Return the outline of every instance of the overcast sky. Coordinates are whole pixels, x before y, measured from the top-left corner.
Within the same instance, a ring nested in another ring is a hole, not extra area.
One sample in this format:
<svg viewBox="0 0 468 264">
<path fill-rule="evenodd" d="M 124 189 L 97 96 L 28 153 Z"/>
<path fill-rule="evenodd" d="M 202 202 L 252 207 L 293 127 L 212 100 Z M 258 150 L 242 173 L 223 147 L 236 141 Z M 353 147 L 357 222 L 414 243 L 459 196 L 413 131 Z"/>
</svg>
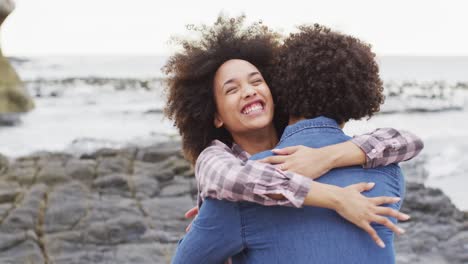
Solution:
<svg viewBox="0 0 468 264">
<path fill-rule="evenodd" d="M 292 0 L 272 1 L 238 0 L 225 1 L 221 0 L 170 0 L 166 1 L 144 0 L 16 0 L 17 7 L 14 13 L 6 21 L 1 32 L 3 53 L 9 56 L 83 54 L 117 54 L 166 55 L 173 51 L 168 41 L 171 35 L 184 35 L 186 24 L 212 23 L 221 11 L 231 15 L 246 14 L 249 20 L 262 20 L 266 24 L 286 34 L 302 23 L 320 23 L 363 39 L 372 44 L 376 52 L 381 55 L 468 55 L 468 1 L 460 0 L 397 0 L 389 1 L 367 0 L 319 0 L 296 1 Z"/>
</svg>

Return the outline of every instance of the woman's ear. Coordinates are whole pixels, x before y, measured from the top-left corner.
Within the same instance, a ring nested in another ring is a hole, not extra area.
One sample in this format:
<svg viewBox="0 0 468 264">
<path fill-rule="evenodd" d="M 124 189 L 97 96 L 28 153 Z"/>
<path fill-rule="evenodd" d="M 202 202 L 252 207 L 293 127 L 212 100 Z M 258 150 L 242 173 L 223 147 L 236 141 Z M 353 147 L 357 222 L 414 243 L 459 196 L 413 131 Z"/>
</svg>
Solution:
<svg viewBox="0 0 468 264">
<path fill-rule="evenodd" d="M 218 128 L 222 127 L 223 126 L 223 122 L 219 116 L 218 113 L 215 113 L 214 124 L 215 127 Z"/>
</svg>

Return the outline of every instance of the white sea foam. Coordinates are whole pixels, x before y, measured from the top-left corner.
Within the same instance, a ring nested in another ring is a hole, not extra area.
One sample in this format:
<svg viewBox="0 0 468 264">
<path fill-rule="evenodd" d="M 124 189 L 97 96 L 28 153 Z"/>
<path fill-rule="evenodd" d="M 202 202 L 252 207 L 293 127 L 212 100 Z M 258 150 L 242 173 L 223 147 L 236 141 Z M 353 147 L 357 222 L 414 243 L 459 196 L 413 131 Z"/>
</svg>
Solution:
<svg viewBox="0 0 468 264">
<path fill-rule="evenodd" d="M 161 109 L 163 105 L 160 92 L 152 90 L 126 90 L 116 91 L 110 87 L 103 89 L 91 89 L 87 85 L 64 90 L 59 97 L 45 97 L 35 98 L 36 108 L 22 117 L 22 124 L 12 127 L 0 127 L 0 152 L 15 157 L 42 150 L 55 151 L 62 150 L 66 148 L 77 149 L 78 145 L 75 140 L 86 138 L 96 140 L 86 142 L 86 149 L 91 150 L 100 147 L 112 145 L 116 147 L 127 144 L 138 144 L 148 138 L 154 139 L 156 141 L 165 139 L 175 133 L 171 123 L 155 110 Z M 152 110 L 152 113 L 145 113 Z"/>
</svg>

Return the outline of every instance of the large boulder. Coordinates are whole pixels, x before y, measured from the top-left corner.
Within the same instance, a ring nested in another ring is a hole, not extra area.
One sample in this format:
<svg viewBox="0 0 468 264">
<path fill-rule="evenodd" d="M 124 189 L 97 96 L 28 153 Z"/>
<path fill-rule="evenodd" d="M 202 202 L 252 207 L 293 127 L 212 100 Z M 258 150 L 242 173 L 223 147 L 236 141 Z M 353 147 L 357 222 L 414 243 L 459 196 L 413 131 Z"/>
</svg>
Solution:
<svg viewBox="0 0 468 264">
<path fill-rule="evenodd" d="M 12 67 L 7 59 L 3 55 L 0 45 L 0 122 L 2 119 L 2 114 L 20 113 L 29 111 L 35 106 L 31 98 L 26 91 L 18 75 Z M 14 4 L 12 0 L 0 0 L 0 29 L 2 24 L 6 18 L 14 9 Z"/>
<path fill-rule="evenodd" d="M 9 14 L 13 11 L 15 6 L 13 1 L 11 0 L 0 0 L 0 26 Z"/>
</svg>

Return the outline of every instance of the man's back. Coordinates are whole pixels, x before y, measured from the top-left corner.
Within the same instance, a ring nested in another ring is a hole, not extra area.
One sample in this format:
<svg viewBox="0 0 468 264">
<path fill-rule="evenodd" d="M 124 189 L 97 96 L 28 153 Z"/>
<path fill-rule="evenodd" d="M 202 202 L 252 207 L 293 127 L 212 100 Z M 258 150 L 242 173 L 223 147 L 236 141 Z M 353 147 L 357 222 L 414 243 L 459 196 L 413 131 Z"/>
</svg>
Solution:
<svg viewBox="0 0 468 264">
<path fill-rule="evenodd" d="M 366 232 L 342 218 L 334 210 L 312 207 L 305 207 L 300 209 L 276 206 L 271 208 L 250 203 L 240 203 L 240 211 L 246 239 L 245 243 L 247 248 L 243 253 L 243 262 L 252 263 L 394 263 L 393 240 L 393 234 L 389 229 L 379 225 L 373 225 L 387 246 L 384 250 L 379 248 Z M 332 170 L 316 180 L 320 182 L 344 187 L 358 182 L 376 182 L 375 187 L 370 191 L 363 194 L 369 197 L 382 196 L 402 196 L 404 191 L 404 180 L 400 169 L 396 164 L 374 169 L 363 169 L 359 167 L 350 167 Z M 310 147 L 321 147 L 346 141 L 350 138 L 344 134 L 335 121 L 327 118 L 320 117 L 315 119 L 301 121 L 287 128 L 277 148 L 298 145 L 304 145 Z M 257 159 L 271 155 L 271 152 L 262 152 L 250 158 Z M 400 203 L 391 206 L 399 209 Z"/>
<path fill-rule="evenodd" d="M 345 220 L 334 211 L 326 209 L 313 207 L 296 208 L 279 206 L 269 207 L 246 202 L 232 202 L 207 198 L 201 207 L 199 216 L 195 219 L 189 232 L 180 244 L 174 259 L 173 263 L 220 263 L 228 257 L 237 253 L 233 258 L 233 263 L 384 263 L 394 263 L 393 242 L 393 234 L 390 230 L 379 225 L 373 225 L 387 246 L 384 250 L 379 248 L 367 233 Z M 363 169 L 359 166 L 333 170 L 317 179 L 317 181 L 345 187 L 358 182 L 376 182 L 375 188 L 363 195 L 370 196 L 403 196 L 404 182 L 399 166 L 391 165 L 374 169 Z M 326 118 L 302 121 L 286 129 L 278 148 L 296 145 L 304 145 L 312 147 L 319 147 L 345 141 L 349 139 L 341 130 L 334 121 Z M 255 160 L 272 154 L 269 150 L 250 157 Z M 399 208 L 401 204 L 393 204 L 392 208 Z"/>
</svg>

